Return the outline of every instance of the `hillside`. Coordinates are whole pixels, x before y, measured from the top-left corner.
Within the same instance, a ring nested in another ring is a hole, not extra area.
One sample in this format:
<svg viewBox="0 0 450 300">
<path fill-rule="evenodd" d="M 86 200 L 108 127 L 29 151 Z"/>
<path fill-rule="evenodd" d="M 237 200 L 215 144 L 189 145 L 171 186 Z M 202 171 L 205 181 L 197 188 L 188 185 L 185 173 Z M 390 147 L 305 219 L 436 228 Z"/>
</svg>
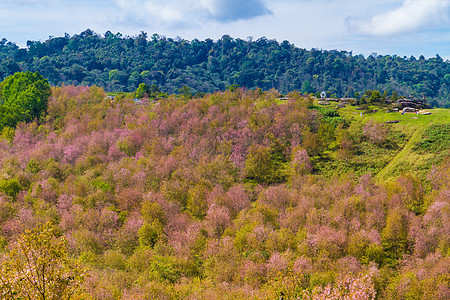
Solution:
<svg viewBox="0 0 450 300">
<path fill-rule="evenodd" d="M 262 37 L 256 41 L 236 39 L 226 35 L 216 41 L 209 39 L 203 41 L 166 38 L 157 34 L 150 36 L 143 32 L 137 36 L 132 37 L 108 32 L 102 35 L 87 30 L 73 36 L 53 37 L 45 41 L 28 41 L 27 48 L 22 49 L 4 39 L 0 43 L 0 80 L 19 71 L 38 71 L 53 85 L 97 85 L 110 92 L 116 91 L 134 91 L 142 81 L 150 86 L 154 84 L 167 94 L 178 93 L 185 85 L 194 93 L 209 93 L 225 89 L 229 86 L 236 85 L 251 89 L 260 88 L 264 90 L 276 89 L 285 94 L 294 90 L 310 93 L 319 93 L 324 90 L 339 97 L 353 97 L 356 93 L 363 94 L 365 90 L 386 91 L 389 96 L 394 95 L 413 96 L 420 99 L 426 97 L 431 106 L 450 107 L 450 64 L 437 55 L 433 58 L 415 57 L 400 57 L 395 55 L 373 56 L 354 55 L 346 51 L 325 51 L 317 49 L 308 50 L 296 47 L 287 41 L 279 42 Z"/>
<path fill-rule="evenodd" d="M 412 113 L 407 113 L 403 115 L 399 112 L 386 113 L 386 109 L 380 109 L 374 106 L 374 110 L 379 109 L 376 113 L 364 114 L 363 118 L 358 116 L 360 112 L 353 107 L 350 107 L 339 110 L 342 115 L 348 118 L 353 117 L 354 121 L 353 126 L 359 122 L 366 124 L 366 133 L 369 129 L 367 125 L 371 123 L 380 124 L 395 121 L 399 121 L 389 125 L 390 131 L 396 133 L 389 148 L 394 150 L 390 155 L 388 150 L 383 155 L 386 164 L 381 171 L 378 169 L 371 173 L 379 180 L 391 178 L 408 171 L 412 171 L 419 176 L 425 177 L 434 164 L 440 164 L 447 155 L 450 148 L 450 118 L 449 111 L 445 109 L 428 109 L 420 110 L 420 114 Z M 381 138 L 383 130 L 377 132 L 374 126 L 374 134 L 378 134 L 377 139 Z M 422 114 L 426 112 L 431 115 Z"/>
<path fill-rule="evenodd" d="M 45 117 L 30 123 L 19 123 L 15 129 L 4 127 L 0 141 L 0 247 L 5 255 L 25 230 L 50 220 L 57 237 L 66 237 L 68 257 L 89 269 L 84 283 L 75 293 L 81 299 L 267 299 L 287 298 L 318 299 L 327 296 L 358 295 L 363 299 L 444 299 L 449 297 L 450 238 L 448 229 L 450 176 L 449 135 L 450 113 L 445 109 L 431 109 L 431 115 L 388 113 L 383 106 L 366 106 L 364 111 L 352 105 L 337 109 L 334 104 L 323 106 L 313 97 L 294 92 L 284 98 L 275 90 L 265 91 L 239 88 L 191 98 L 189 94 L 172 95 L 154 102 L 146 98 L 140 101 L 123 95 L 109 98 L 101 87 L 69 86 L 53 87 Z M 398 119 L 399 123 L 385 124 Z"/>
</svg>

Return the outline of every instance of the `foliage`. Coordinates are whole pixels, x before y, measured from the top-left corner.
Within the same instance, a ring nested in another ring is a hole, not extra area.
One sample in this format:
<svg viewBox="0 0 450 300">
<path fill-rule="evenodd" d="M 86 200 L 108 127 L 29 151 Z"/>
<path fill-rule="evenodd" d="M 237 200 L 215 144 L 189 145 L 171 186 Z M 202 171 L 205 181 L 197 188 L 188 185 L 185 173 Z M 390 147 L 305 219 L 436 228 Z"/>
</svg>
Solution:
<svg viewBox="0 0 450 300">
<path fill-rule="evenodd" d="M 154 99 L 157 98 L 167 97 L 167 95 L 161 92 L 157 86 L 156 84 L 152 84 L 150 87 L 146 84 L 145 83 L 141 83 L 135 92 L 135 97 L 139 99 L 141 99 L 145 97 Z"/>
<path fill-rule="evenodd" d="M 186 88 L 191 88 L 189 94 L 194 95 L 198 92 L 208 93 L 238 86 L 254 89 L 268 90 L 275 88 L 285 94 L 294 90 L 309 94 L 324 91 L 337 97 L 353 97 L 357 92 L 361 102 L 376 104 L 387 95 L 393 98 L 412 95 L 417 98 L 426 97 L 431 106 L 450 106 L 450 67 L 448 62 L 439 56 L 429 58 L 401 57 L 397 55 L 355 55 L 351 52 L 334 50 L 329 51 L 314 49 L 308 50 L 296 47 L 287 41 L 279 42 L 262 37 L 256 40 L 245 40 L 225 35 L 216 41 L 210 39 L 190 41 L 178 38 L 170 38 L 155 34 L 150 37 L 144 31 L 135 36 L 123 36 L 120 32 L 99 34 L 88 29 L 72 36 L 52 37 L 45 41 L 29 41 L 25 50 L 4 39 L 0 42 L 0 80 L 21 70 L 38 71 L 53 85 L 97 85 L 111 92 L 132 92 L 139 90 L 136 98 L 141 98 L 140 84 L 145 83 L 151 90 L 153 85 L 165 93 L 178 93 L 185 94 Z"/>
<path fill-rule="evenodd" d="M 247 179 L 256 181 L 258 183 L 271 183 L 283 181 L 284 179 L 280 158 L 277 158 L 275 153 L 271 152 L 270 148 L 259 146 L 254 145 L 249 148 L 249 152 L 247 158 L 245 162 L 245 170 Z"/>
<path fill-rule="evenodd" d="M 15 134 L 14 128 L 12 128 L 7 126 L 3 127 L 3 128 L 1 132 L 2 137 L 10 143 L 12 143 L 14 138 L 14 134 Z"/>
<path fill-rule="evenodd" d="M 32 231 L 28 231 L 10 246 L 7 254 L 2 262 L 0 277 L 0 291 L 2 298 L 15 299 L 69 299 L 80 293 L 80 287 L 83 282 L 85 275 L 85 271 L 76 264 L 72 263 L 67 256 L 66 247 L 66 240 L 63 238 L 56 238 L 54 230 L 49 222 L 45 225 L 41 225 L 37 227 Z"/>
<path fill-rule="evenodd" d="M 278 299 L 283 291 L 285 298 L 357 297 L 386 299 L 416 297 L 431 299 L 448 299 L 448 258 L 450 243 L 448 231 L 450 161 L 442 150 L 439 154 L 411 151 L 417 159 L 433 160 L 436 154 L 443 157 L 439 162 L 422 169 L 420 174 L 409 165 L 404 165 L 404 173 L 389 174 L 389 182 L 375 176 L 407 146 L 420 141 L 429 119 L 421 114 L 417 120 L 406 116 L 400 123 L 387 126 L 384 121 L 402 116 L 379 112 L 359 117 L 354 107 L 327 110 L 328 118 L 312 106 L 315 99 L 293 91 L 282 101 L 278 91 L 258 91 L 235 87 L 229 90 L 199 97 L 191 94 L 137 102 L 132 94 L 108 97 L 102 88 L 69 85 L 53 88 L 45 118 L 27 123 L 22 122 L 13 130 L 5 129 L 5 138 L 0 140 L 0 249 L 14 249 L 24 232 L 50 220 L 54 225 L 49 245 L 61 245 L 61 252 L 77 259 L 90 268 L 89 275 L 79 288 L 86 292 L 78 298 L 111 299 L 216 299 Z M 435 124 L 448 123 L 448 114 L 444 109 L 432 111 Z M 344 118 L 346 123 L 333 124 L 330 119 Z M 76 266 L 64 255 L 65 266 Z M 8 261 L 8 253 L 2 253 L 1 262 Z M 114 80 L 121 80 L 120 73 L 113 72 Z"/>
<path fill-rule="evenodd" d="M 0 110 L 1 114 L 0 123 L 0 128 L 4 128 L 6 126 L 15 127 L 17 123 L 24 121 L 29 122 L 42 116 L 47 110 L 47 103 L 51 93 L 49 83 L 37 72 L 34 73 L 28 72 L 23 73 L 19 72 L 8 77 L 2 82 L 0 84 Z"/>
<path fill-rule="evenodd" d="M 406 215 L 400 211 L 396 210 L 389 212 L 386 222 L 386 226 L 381 233 L 382 245 L 384 249 L 393 260 L 400 259 L 405 252 L 407 251 L 408 247 L 408 234 L 407 229 L 408 227 Z"/>
<path fill-rule="evenodd" d="M 4 179 L 0 180 L 0 191 L 5 194 L 15 199 L 17 195 L 22 188 L 22 187 L 17 179 L 13 178 L 11 179 Z"/>
</svg>

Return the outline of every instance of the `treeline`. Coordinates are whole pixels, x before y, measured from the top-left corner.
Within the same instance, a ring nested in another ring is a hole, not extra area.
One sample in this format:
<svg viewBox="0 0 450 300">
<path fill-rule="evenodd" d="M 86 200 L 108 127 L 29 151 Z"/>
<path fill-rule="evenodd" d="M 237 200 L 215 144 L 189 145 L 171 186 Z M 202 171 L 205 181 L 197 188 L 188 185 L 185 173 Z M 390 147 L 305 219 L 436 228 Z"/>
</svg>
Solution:
<svg viewBox="0 0 450 300">
<path fill-rule="evenodd" d="M 211 94 L 195 99 L 172 96 L 154 103 L 142 102 L 138 105 L 130 99 L 108 99 L 102 88 L 66 86 L 53 88 L 45 117 L 3 132 L 0 145 L 0 250 L 8 254 L 0 259 L 7 268 L 17 248 L 27 236 L 20 238 L 23 231 L 51 221 L 54 234 L 66 237 L 68 255 L 90 269 L 79 292 L 86 295 L 77 299 L 136 299 L 278 299 L 316 299 L 333 298 L 384 299 L 449 299 L 449 240 L 448 227 L 450 169 L 448 160 L 433 168 L 425 180 L 407 172 L 386 183 L 376 183 L 368 172 L 364 175 L 343 174 L 329 179 L 314 175 L 317 156 L 323 155 L 327 145 L 336 144 L 337 160 L 348 163 L 359 154 L 355 147 L 368 143 L 373 154 L 389 147 L 390 134 L 383 124 L 367 123 L 356 140 L 336 114 L 313 107 L 310 99 L 294 92 L 289 95 L 290 100 L 280 103 L 277 91 L 264 92 L 241 89 Z M 0 278 L 15 278 L 16 272 L 10 274 L 0 274 Z M 75 285 L 82 281 L 72 276 Z M 63 250 L 58 257 L 66 258 Z"/>
<path fill-rule="evenodd" d="M 255 41 L 235 39 L 227 35 L 216 41 L 210 39 L 189 41 L 179 38 L 172 39 L 155 34 L 150 37 L 144 32 L 132 37 L 108 32 L 102 35 L 87 30 L 73 36 L 53 37 L 45 41 L 28 41 L 26 49 L 22 49 L 5 39 L 0 42 L 0 80 L 19 71 L 39 71 L 53 85 L 69 84 L 82 85 L 97 85 L 108 91 L 135 91 L 142 82 L 150 86 L 154 84 L 165 93 L 177 93 L 180 88 L 187 87 L 193 92 L 207 93 L 225 89 L 233 84 L 251 89 L 256 88 L 267 90 L 274 88 L 283 93 L 295 90 L 307 93 L 318 93 L 326 91 L 339 97 L 353 97 L 357 92 L 361 94 L 366 90 L 377 90 L 407 96 L 412 95 L 418 98 L 426 97 L 432 106 L 450 107 L 450 65 L 438 55 L 430 59 L 389 55 L 371 55 L 366 58 L 362 55 L 354 55 L 350 52 L 333 50 L 327 51 L 315 49 L 307 50 L 298 48 L 286 41 L 281 43 L 263 37 Z"/>
</svg>

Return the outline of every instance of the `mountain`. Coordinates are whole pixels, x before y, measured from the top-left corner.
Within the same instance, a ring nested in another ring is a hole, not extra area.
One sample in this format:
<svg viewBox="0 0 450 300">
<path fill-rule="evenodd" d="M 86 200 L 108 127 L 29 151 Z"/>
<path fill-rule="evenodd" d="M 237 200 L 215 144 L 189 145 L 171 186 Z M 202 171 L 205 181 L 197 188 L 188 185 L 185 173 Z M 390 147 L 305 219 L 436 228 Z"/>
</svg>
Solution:
<svg viewBox="0 0 450 300">
<path fill-rule="evenodd" d="M 438 55 L 430 59 L 410 57 L 400 57 L 396 55 L 372 55 L 366 58 L 362 55 L 354 55 L 350 52 L 333 50 L 327 51 L 316 49 L 307 50 L 296 47 L 287 41 L 279 42 L 262 38 L 255 41 L 235 39 L 227 35 L 216 41 L 210 39 L 189 41 L 179 38 L 173 39 L 155 34 L 150 37 L 144 32 L 133 37 L 107 32 L 103 35 L 97 34 L 91 30 L 87 30 L 73 36 L 53 37 L 45 41 L 28 41 L 27 48 L 22 49 L 4 39 L 0 43 L 0 80 L 18 71 L 38 71 L 53 85 L 97 85 L 108 91 L 121 91 L 130 92 L 136 90 L 140 83 L 154 84 L 166 93 L 176 93 L 186 85 L 195 93 L 208 93 L 225 89 L 229 86 L 236 85 L 250 89 L 260 88 L 264 90 L 276 89 L 285 94 L 293 90 L 320 95 L 321 90 L 340 97 L 353 97 L 356 93 L 363 94 L 365 90 L 373 90 L 418 98 L 426 97 L 431 106 L 450 107 L 450 64 Z"/>
</svg>

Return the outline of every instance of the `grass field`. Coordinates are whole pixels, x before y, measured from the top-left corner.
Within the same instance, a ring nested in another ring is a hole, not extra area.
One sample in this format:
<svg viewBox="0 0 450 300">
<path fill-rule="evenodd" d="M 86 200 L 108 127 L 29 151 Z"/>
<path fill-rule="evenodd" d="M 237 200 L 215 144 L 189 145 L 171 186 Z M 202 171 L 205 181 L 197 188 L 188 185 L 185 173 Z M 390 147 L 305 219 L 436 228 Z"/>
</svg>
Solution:
<svg viewBox="0 0 450 300">
<path fill-rule="evenodd" d="M 380 181 L 388 178 L 404 171 L 402 167 L 406 164 L 409 167 L 411 167 L 418 162 L 423 163 L 424 158 L 426 161 L 428 155 L 420 155 L 413 153 L 412 149 L 416 143 L 420 141 L 421 137 L 427 126 L 420 126 L 420 127 L 416 129 L 405 145 L 389 163 L 386 167 L 385 167 L 376 175 L 376 179 Z"/>
<path fill-rule="evenodd" d="M 450 110 L 446 109 L 428 109 L 420 112 L 429 111 L 432 115 L 424 115 L 413 113 L 387 112 L 386 109 L 373 106 L 368 109 L 379 111 L 372 113 L 366 113 L 361 116 L 361 111 L 352 106 L 348 106 L 337 110 L 341 116 L 351 121 L 351 128 L 362 126 L 368 121 L 372 121 L 378 123 L 383 123 L 390 121 L 398 120 L 398 123 L 390 124 L 391 130 L 398 133 L 395 141 L 398 147 L 394 150 L 385 149 L 369 149 L 369 145 L 359 145 L 364 150 L 352 160 L 351 165 L 349 163 L 345 166 L 329 162 L 329 164 L 336 164 L 332 167 L 328 166 L 323 170 L 334 172 L 344 172 L 348 169 L 354 168 L 354 172 L 358 175 L 362 173 L 371 173 L 377 181 L 384 181 L 401 174 L 405 172 L 412 172 L 421 177 L 426 176 L 433 164 L 439 164 L 449 153 L 450 137 L 446 138 L 446 143 L 438 152 L 426 151 L 419 151 L 415 150 L 416 145 L 425 139 L 424 134 L 431 125 L 441 125 L 450 124 Z M 327 107 L 334 107 L 333 104 Z M 333 153 L 329 156 L 333 157 Z"/>
</svg>

